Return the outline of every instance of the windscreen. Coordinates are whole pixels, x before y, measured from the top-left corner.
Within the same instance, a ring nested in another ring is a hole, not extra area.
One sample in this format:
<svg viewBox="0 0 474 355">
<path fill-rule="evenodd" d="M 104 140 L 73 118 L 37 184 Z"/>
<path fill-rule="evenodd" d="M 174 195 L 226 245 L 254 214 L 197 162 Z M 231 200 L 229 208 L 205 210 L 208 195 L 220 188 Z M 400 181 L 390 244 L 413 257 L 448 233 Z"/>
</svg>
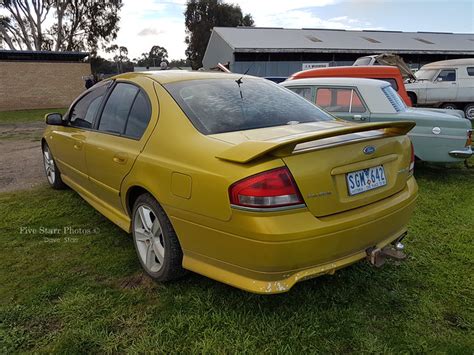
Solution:
<svg viewBox="0 0 474 355">
<path fill-rule="evenodd" d="M 165 87 L 197 129 L 204 134 L 212 134 L 291 124 L 334 120 L 333 117 L 298 95 L 284 88 L 266 80 L 245 77 L 236 80 L 235 77 L 227 79 L 194 80 L 165 84 Z"/>
<path fill-rule="evenodd" d="M 430 80 L 433 78 L 437 71 L 436 69 L 420 69 L 414 74 L 418 81 L 419 80 Z"/>
</svg>

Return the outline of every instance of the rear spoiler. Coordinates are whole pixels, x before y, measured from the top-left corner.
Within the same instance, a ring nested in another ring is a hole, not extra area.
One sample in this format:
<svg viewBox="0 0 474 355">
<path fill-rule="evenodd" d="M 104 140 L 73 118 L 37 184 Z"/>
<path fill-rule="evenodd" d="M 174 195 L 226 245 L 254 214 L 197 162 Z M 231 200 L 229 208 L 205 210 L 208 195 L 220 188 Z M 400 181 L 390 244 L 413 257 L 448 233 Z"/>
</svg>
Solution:
<svg viewBox="0 0 474 355">
<path fill-rule="evenodd" d="M 357 124 L 330 129 L 287 136 L 273 140 L 261 141 L 253 141 L 251 140 L 243 142 L 221 152 L 216 157 L 223 160 L 239 163 L 247 163 L 266 154 L 271 154 L 277 156 L 285 156 L 290 155 L 298 144 L 321 139 L 360 132 L 383 129 L 385 135 L 393 136 L 398 135 L 403 135 L 407 133 L 415 126 L 415 122 L 406 121 L 400 122 L 383 122 L 377 123 Z"/>
</svg>

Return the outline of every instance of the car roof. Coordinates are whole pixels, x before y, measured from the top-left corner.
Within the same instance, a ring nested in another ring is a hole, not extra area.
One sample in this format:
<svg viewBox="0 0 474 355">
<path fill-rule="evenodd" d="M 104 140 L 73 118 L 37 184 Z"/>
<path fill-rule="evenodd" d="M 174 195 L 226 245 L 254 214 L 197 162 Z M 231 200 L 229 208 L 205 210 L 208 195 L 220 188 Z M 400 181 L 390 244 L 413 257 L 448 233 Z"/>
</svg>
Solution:
<svg viewBox="0 0 474 355">
<path fill-rule="evenodd" d="M 162 84 L 181 81 L 204 79 L 236 79 L 240 78 L 244 75 L 242 74 L 225 73 L 216 71 L 198 71 L 176 70 L 162 70 L 158 71 L 132 72 L 122 74 L 115 76 L 109 79 L 121 79 L 132 80 L 139 77 L 147 77 L 152 79 Z M 243 76 L 250 78 L 256 78 L 248 75 Z"/>
<path fill-rule="evenodd" d="M 323 78 L 312 78 L 302 79 L 290 80 L 280 83 L 280 85 L 287 86 L 296 86 L 319 85 L 332 85 L 355 86 L 378 87 L 382 87 L 391 85 L 385 81 L 372 79 L 347 77 L 325 77 Z"/>
<path fill-rule="evenodd" d="M 400 71 L 397 67 L 393 66 L 374 65 L 372 66 L 341 66 L 321 68 L 316 68 L 298 72 L 291 75 L 292 78 L 303 77 L 311 77 L 312 74 L 319 75 L 332 75 L 354 74 L 356 73 L 360 75 L 374 75 L 378 74 L 391 75 L 400 75 Z"/>
<path fill-rule="evenodd" d="M 474 67 L 474 58 L 467 58 L 463 59 L 458 59 L 446 60 L 429 63 L 421 67 L 424 69 L 437 69 L 452 66 L 473 65 Z"/>
</svg>

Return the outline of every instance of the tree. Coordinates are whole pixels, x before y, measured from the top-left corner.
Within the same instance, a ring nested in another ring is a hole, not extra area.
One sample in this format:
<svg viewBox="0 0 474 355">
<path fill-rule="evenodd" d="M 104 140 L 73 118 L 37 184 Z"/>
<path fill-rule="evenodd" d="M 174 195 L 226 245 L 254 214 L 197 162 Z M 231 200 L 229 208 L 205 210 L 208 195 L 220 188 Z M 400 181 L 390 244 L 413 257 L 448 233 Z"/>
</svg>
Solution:
<svg viewBox="0 0 474 355">
<path fill-rule="evenodd" d="M 100 44 L 115 39 L 118 31 L 119 11 L 122 6 L 122 0 L 99 1 L 81 0 L 0 0 L 0 9 L 6 10 L 6 15 L 0 17 L 0 38 L 13 50 L 19 49 L 38 50 L 73 51 L 88 50 L 95 54 Z M 48 22 L 52 24 L 47 26 Z"/>
<path fill-rule="evenodd" d="M 216 26 L 226 27 L 247 26 L 253 26 L 254 22 L 250 14 L 243 15 L 241 9 L 238 5 L 227 4 L 219 0 L 188 0 L 185 13 L 186 38 L 185 42 L 188 46 L 186 50 L 186 56 L 190 61 L 193 69 L 199 69 L 202 65 L 202 61 L 210 36 L 212 28 Z"/>
<path fill-rule="evenodd" d="M 159 66 L 161 62 L 165 61 L 167 62 L 168 57 L 168 53 L 166 49 L 166 48 L 156 45 L 155 45 L 150 49 L 149 53 L 142 53 L 142 57 L 137 60 L 137 62 L 138 66 L 147 67 L 155 67 Z"/>
<path fill-rule="evenodd" d="M 115 44 L 113 44 L 105 49 L 106 52 L 115 54 L 113 58 L 113 59 L 116 64 L 118 73 L 122 73 L 125 72 L 124 68 L 124 64 L 128 64 L 130 61 L 128 57 L 128 51 L 127 47 L 123 46 L 119 46 Z"/>
</svg>

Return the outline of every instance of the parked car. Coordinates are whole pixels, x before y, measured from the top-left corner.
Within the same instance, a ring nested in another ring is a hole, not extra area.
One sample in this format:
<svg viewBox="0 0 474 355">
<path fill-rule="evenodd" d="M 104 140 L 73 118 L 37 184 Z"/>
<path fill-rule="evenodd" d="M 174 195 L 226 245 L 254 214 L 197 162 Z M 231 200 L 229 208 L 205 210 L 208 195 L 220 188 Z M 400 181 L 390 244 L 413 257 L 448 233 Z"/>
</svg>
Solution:
<svg viewBox="0 0 474 355">
<path fill-rule="evenodd" d="M 414 158 L 407 132 L 414 126 L 412 122 L 387 122 L 356 124 L 340 121 L 293 93 L 265 79 L 213 72 L 162 71 L 156 72 L 123 74 L 97 84 L 75 100 L 64 117 L 54 112 L 46 116 L 47 127 L 42 142 L 45 169 L 49 183 L 54 188 L 71 187 L 96 209 L 127 232 L 131 232 L 141 265 L 152 278 L 162 282 L 178 277 L 187 269 L 240 288 L 257 293 L 277 293 L 287 291 L 298 281 L 323 274 L 332 274 L 338 269 L 369 256 L 374 265 L 393 243 L 400 248 L 400 239 L 404 237 L 417 195 L 417 187 L 413 174 Z"/>
<path fill-rule="evenodd" d="M 357 66 L 343 66 L 337 67 L 319 68 L 297 72 L 291 76 L 288 80 L 323 77 L 353 77 L 375 79 L 386 81 L 393 87 L 402 98 L 407 106 L 412 107 L 412 102 L 406 91 L 404 81 L 399 68 L 392 66 L 375 65 L 363 66 L 359 65 Z M 422 110 L 429 110 L 434 112 L 447 114 L 461 118 L 465 118 L 464 111 L 455 109 L 427 108 L 426 107 Z"/>
<path fill-rule="evenodd" d="M 280 84 L 295 92 L 315 104 L 338 117 L 353 122 L 403 121 L 408 120 L 416 122 L 415 128 L 408 134 L 414 144 L 416 157 L 424 161 L 439 163 L 448 163 L 457 162 L 467 159 L 472 156 L 471 143 L 472 126 L 469 120 L 431 111 L 415 110 L 406 106 L 402 99 L 390 85 L 383 81 L 368 79 L 342 78 L 320 78 L 316 79 L 304 79 L 289 81 Z"/>
<path fill-rule="evenodd" d="M 399 69 L 394 66 L 386 66 L 378 65 L 374 66 L 370 65 L 364 66 L 358 65 L 360 66 L 344 66 L 334 67 L 318 68 L 302 71 L 295 73 L 288 78 L 288 80 L 292 80 L 308 78 L 331 77 L 344 77 L 365 78 L 382 80 L 388 82 L 397 92 L 402 98 L 407 106 L 412 106 L 411 101 L 405 89 L 404 81 Z"/>
<path fill-rule="evenodd" d="M 419 70 L 415 74 L 417 81 L 406 84 L 407 92 L 411 99 L 413 104 L 421 106 L 429 106 L 453 109 L 460 109 L 464 110 L 466 118 L 470 119 L 474 119 L 474 58 L 469 59 L 462 59 L 448 60 L 431 63 L 424 66 Z"/>
</svg>

